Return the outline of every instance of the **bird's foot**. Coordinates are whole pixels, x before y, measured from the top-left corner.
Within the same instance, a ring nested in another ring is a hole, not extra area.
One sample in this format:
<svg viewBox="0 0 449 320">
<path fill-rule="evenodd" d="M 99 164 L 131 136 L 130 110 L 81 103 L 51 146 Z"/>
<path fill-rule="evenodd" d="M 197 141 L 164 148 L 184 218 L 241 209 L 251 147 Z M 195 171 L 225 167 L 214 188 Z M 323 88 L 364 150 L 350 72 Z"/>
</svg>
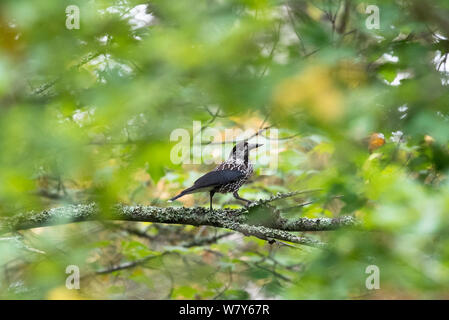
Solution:
<svg viewBox="0 0 449 320">
<path fill-rule="evenodd" d="M 247 201 L 244 206 L 247 208 L 250 208 L 251 207 L 254 202 L 255 204 L 255 201 Z"/>
</svg>

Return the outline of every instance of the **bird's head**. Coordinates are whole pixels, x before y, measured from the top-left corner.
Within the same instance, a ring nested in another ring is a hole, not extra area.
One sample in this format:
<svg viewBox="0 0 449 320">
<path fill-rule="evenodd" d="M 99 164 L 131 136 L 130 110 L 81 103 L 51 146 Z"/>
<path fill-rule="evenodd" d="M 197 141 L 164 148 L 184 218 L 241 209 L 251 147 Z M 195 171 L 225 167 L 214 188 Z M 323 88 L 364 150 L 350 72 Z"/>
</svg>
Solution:
<svg viewBox="0 0 449 320">
<path fill-rule="evenodd" d="M 230 158 L 232 158 L 245 161 L 246 164 L 248 161 L 249 151 L 253 149 L 255 149 L 263 145 L 264 144 L 253 144 L 249 143 L 246 141 L 242 141 L 235 145 L 232 150 L 230 154 Z"/>
</svg>

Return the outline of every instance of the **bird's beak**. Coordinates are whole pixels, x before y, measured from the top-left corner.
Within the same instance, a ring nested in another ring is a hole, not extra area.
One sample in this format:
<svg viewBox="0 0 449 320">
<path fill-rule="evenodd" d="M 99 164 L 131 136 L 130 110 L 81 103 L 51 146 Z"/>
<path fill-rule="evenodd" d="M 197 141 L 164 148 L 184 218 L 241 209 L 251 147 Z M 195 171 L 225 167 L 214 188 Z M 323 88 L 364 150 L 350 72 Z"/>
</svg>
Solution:
<svg viewBox="0 0 449 320">
<path fill-rule="evenodd" d="M 255 149 L 259 147 L 263 146 L 263 144 L 250 144 L 248 147 L 249 150 Z"/>
</svg>

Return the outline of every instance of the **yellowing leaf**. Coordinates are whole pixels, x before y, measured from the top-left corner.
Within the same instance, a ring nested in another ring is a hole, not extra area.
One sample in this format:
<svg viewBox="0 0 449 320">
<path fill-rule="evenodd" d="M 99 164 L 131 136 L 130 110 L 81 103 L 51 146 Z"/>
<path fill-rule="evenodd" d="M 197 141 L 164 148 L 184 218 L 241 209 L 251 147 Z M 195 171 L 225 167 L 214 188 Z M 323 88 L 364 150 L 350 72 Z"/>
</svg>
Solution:
<svg viewBox="0 0 449 320">
<path fill-rule="evenodd" d="M 355 88 L 363 84 L 366 80 L 366 72 L 363 66 L 348 60 L 342 60 L 337 66 L 335 70 L 336 75 L 338 78 L 340 80 L 350 88 Z"/>
<path fill-rule="evenodd" d="M 370 136 L 369 140 L 369 144 L 368 148 L 370 152 L 370 153 L 376 149 L 377 149 L 384 145 L 385 143 L 385 138 L 383 134 L 381 133 L 374 133 Z"/>
<path fill-rule="evenodd" d="M 273 98 L 273 103 L 283 114 L 295 111 L 301 110 L 305 111 L 318 120 L 325 122 L 332 122 L 337 120 L 342 116 L 343 112 L 342 94 L 335 86 L 332 80 L 330 69 L 322 66 L 314 66 L 306 68 L 301 74 L 285 80 L 279 84 L 274 93 Z"/>
<path fill-rule="evenodd" d="M 47 299 L 52 300 L 80 300 L 85 299 L 84 297 L 80 295 L 76 289 L 70 290 L 65 287 L 66 286 L 61 286 L 55 288 L 48 293 L 47 298 Z"/>
</svg>

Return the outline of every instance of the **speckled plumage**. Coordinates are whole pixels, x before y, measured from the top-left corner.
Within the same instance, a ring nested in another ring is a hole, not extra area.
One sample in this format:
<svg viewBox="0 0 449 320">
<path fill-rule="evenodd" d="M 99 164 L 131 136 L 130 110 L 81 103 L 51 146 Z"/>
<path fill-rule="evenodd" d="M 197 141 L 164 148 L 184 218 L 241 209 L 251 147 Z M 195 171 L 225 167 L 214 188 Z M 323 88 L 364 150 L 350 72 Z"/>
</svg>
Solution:
<svg viewBox="0 0 449 320">
<path fill-rule="evenodd" d="M 235 158 L 231 158 L 226 161 L 215 168 L 214 171 L 229 170 L 236 170 L 244 174 L 244 176 L 237 180 L 220 186 L 216 188 L 216 192 L 221 193 L 225 193 L 234 192 L 238 191 L 241 186 L 246 183 L 253 173 L 254 169 L 252 164 L 248 161 L 246 164 L 242 161 L 234 159 Z"/>
<path fill-rule="evenodd" d="M 227 193 L 232 192 L 236 199 L 249 203 L 252 202 L 239 196 L 238 191 L 243 184 L 250 178 L 254 170 L 252 165 L 249 160 L 249 151 L 260 146 L 259 144 L 249 144 L 245 141 L 235 145 L 229 157 L 226 161 L 219 165 L 212 171 L 204 175 L 195 181 L 193 186 L 184 190 L 176 196 L 169 200 L 172 201 L 187 194 L 206 191 L 210 193 L 210 207 L 212 211 L 212 199 L 215 193 Z"/>
</svg>

